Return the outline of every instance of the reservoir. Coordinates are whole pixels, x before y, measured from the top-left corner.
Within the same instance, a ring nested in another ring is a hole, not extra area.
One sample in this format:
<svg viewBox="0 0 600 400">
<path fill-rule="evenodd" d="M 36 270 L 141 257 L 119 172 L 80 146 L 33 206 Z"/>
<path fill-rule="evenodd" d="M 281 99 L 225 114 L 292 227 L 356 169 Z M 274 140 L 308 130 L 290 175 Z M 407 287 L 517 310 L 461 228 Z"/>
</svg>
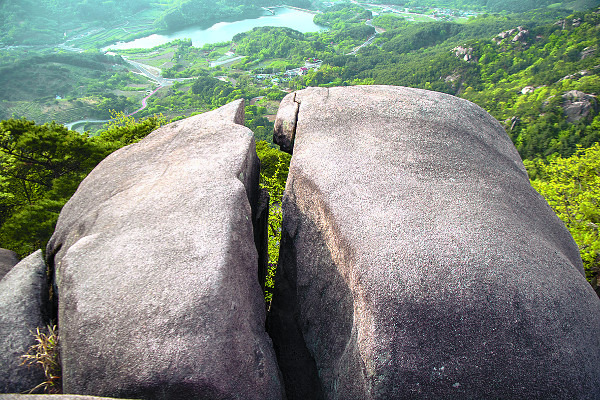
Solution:
<svg viewBox="0 0 600 400">
<path fill-rule="evenodd" d="M 256 18 L 243 20 L 232 22 L 220 22 L 208 28 L 192 27 L 170 33 L 162 34 L 154 34 L 128 42 L 122 42 L 108 46 L 102 50 L 115 49 L 150 48 L 178 39 L 191 39 L 194 47 L 201 47 L 205 44 L 210 43 L 229 42 L 236 34 L 249 31 L 256 27 L 270 26 L 283 27 L 287 27 L 304 33 L 320 31 L 326 28 L 313 23 L 314 14 L 304 11 L 284 7 L 274 8 L 274 16 L 265 11 L 266 15 Z"/>
</svg>

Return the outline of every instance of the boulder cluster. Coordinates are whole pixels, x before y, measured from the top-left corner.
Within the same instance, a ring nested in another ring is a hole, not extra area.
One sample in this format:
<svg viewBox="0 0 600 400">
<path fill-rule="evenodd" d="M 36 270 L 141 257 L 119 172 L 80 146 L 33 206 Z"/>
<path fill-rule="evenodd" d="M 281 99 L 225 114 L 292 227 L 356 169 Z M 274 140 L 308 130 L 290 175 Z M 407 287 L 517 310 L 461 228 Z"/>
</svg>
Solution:
<svg viewBox="0 0 600 400">
<path fill-rule="evenodd" d="M 261 286 L 266 257 L 266 194 L 259 187 L 260 166 L 252 132 L 244 126 L 244 100 L 160 128 L 140 142 L 113 153 L 89 175 L 63 209 L 44 258 L 40 250 L 19 262 L 14 253 L 0 250 L 0 394 L 0 399 L 29 399 L 24 393 L 45 379 L 39 371 L 19 364 L 34 339 L 29 332 L 57 318 L 60 333 L 63 392 L 58 400 L 114 398 L 145 399 L 334 399 L 338 400 L 531 398 L 595 400 L 600 392 L 600 300 L 585 279 L 577 245 L 543 198 L 530 186 L 523 164 L 501 125 L 478 106 L 450 95 L 387 85 L 338 88 L 308 88 L 284 97 L 275 122 L 275 142 L 293 155 L 284 197 L 280 258 L 271 310 L 267 316 Z"/>
<path fill-rule="evenodd" d="M 529 37 L 530 31 L 526 29 L 521 26 L 516 27 L 518 28 L 511 29 L 500 33 L 492 39 L 499 45 L 504 39 L 510 38 L 513 43 L 521 42 L 522 43 L 526 43 L 526 39 Z"/>
</svg>

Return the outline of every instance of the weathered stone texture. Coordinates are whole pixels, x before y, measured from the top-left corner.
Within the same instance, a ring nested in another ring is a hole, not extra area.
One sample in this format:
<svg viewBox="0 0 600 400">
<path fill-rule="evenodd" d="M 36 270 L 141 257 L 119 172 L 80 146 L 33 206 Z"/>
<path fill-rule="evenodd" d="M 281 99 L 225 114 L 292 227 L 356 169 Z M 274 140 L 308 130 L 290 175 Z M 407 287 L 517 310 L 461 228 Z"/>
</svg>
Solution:
<svg viewBox="0 0 600 400">
<path fill-rule="evenodd" d="M 10 250 L 0 248 L 0 280 L 19 262 L 19 258 L 17 254 Z"/>
<path fill-rule="evenodd" d="M 293 154 L 283 205 L 284 214 L 280 260 L 272 311 L 268 323 L 284 377 L 288 399 L 533 399 L 596 399 L 600 390 L 600 301 L 584 278 L 579 252 L 571 236 L 542 197 L 533 190 L 518 154 L 500 124 L 475 104 L 441 93 L 397 87 L 359 86 L 344 88 L 310 88 L 290 94 L 283 101 L 287 110 L 297 103 L 297 115 L 279 115 L 276 126 L 296 128 L 276 132 L 286 146 L 292 142 Z"/>
<path fill-rule="evenodd" d="M 575 90 L 571 90 L 562 95 L 563 101 L 563 106 L 564 114 L 568 122 L 575 123 L 588 117 L 591 111 L 597 107 L 597 103 L 596 96 Z"/>
<path fill-rule="evenodd" d="M 271 342 L 264 329 L 265 306 L 257 275 L 257 252 L 253 238 L 253 211 L 259 200 L 259 164 L 251 131 L 243 126 L 244 114 L 243 101 L 237 101 L 217 110 L 170 124 L 154 132 L 142 141 L 113 153 L 86 178 L 60 215 L 56 231 L 47 248 L 55 266 L 59 300 L 59 315 L 65 392 L 100 396 L 178 399 L 282 399 L 282 387 Z"/>
<path fill-rule="evenodd" d="M 0 393 L 7 393 L 27 391 L 32 389 L 44 381 L 44 374 L 42 370 L 36 367 L 30 367 L 23 365 L 21 356 L 27 353 L 30 347 L 35 344 L 35 339 L 32 333 L 37 328 L 45 328 L 45 308 L 47 304 L 47 288 L 46 267 L 40 249 L 20 262 L 9 271 L 0 282 Z"/>
</svg>

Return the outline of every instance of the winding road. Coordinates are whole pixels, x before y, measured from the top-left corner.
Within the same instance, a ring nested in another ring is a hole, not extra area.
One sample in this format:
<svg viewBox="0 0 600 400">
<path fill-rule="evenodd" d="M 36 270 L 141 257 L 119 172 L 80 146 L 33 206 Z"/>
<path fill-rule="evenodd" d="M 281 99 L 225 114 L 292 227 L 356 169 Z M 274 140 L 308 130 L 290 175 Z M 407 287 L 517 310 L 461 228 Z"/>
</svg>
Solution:
<svg viewBox="0 0 600 400">
<path fill-rule="evenodd" d="M 170 86 L 177 82 L 182 82 L 193 78 L 182 78 L 172 79 L 161 77 L 161 69 L 145 64 L 130 60 L 123 56 L 123 58 L 126 62 L 136 69 L 143 75 L 150 80 L 156 83 L 159 86 L 142 99 L 142 104 L 140 108 L 133 112 L 126 115 L 127 116 L 132 116 L 144 110 L 148 105 L 148 99 L 152 96 L 159 90 L 164 87 Z M 64 124 L 68 129 L 72 129 L 75 126 L 87 123 L 104 123 L 112 121 L 110 120 L 84 119 Z"/>
<path fill-rule="evenodd" d="M 381 28 L 374 26 L 372 20 L 366 20 L 365 24 L 375 29 L 375 33 L 368 38 L 364 43 L 357 47 L 351 52 L 350 52 L 345 55 L 356 55 L 358 51 L 362 48 L 371 44 L 372 44 L 376 37 L 379 33 L 385 32 L 385 30 Z"/>
</svg>

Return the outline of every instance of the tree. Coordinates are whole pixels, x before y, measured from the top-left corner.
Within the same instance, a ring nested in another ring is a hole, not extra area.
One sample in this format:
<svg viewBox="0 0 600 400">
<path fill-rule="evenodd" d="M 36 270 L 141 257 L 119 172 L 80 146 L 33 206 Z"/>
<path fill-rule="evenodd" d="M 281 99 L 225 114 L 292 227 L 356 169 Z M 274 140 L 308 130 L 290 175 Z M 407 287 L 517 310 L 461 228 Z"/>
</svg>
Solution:
<svg viewBox="0 0 600 400">
<path fill-rule="evenodd" d="M 37 125 L 32 121 L 11 119 L 0 122 L 0 171 L 4 182 L 4 186 L 13 188 L 12 196 L 16 204 L 31 204 L 41 197 L 44 192 L 51 189 L 53 180 L 60 178 L 66 175 L 88 169 L 104 156 L 103 151 L 89 141 L 87 137 L 56 123 Z"/>
<path fill-rule="evenodd" d="M 268 250 L 269 260 L 267 274 L 265 278 L 265 299 L 269 304 L 272 299 L 272 293 L 274 286 L 274 279 L 278 260 L 281 234 L 282 212 L 281 204 L 290 165 L 291 155 L 270 147 L 268 143 L 264 141 L 258 141 L 256 147 L 257 153 L 261 161 L 261 187 L 266 188 L 270 194 L 269 206 L 268 229 Z"/>
<path fill-rule="evenodd" d="M 40 248 L 44 248 L 54 230 L 60 211 L 85 177 L 101 160 L 114 150 L 138 141 L 166 121 L 160 116 L 154 116 L 135 124 L 135 119 L 120 114 L 108 130 L 93 138 L 80 134 L 54 122 L 38 126 L 32 121 L 11 119 L 0 122 L 0 247 L 10 249 L 24 256 Z"/>
<path fill-rule="evenodd" d="M 546 198 L 548 202 L 570 231 L 579 247 L 587 277 L 600 296 L 600 289 L 598 285 L 598 275 L 600 271 L 600 239 L 598 230 L 600 222 L 600 144 L 596 143 L 588 149 L 579 148 L 575 154 L 567 158 L 555 156 L 546 164 L 539 160 L 526 163 L 528 170 L 535 172 L 539 178 L 532 181 L 533 187 Z"/>
</svg>

